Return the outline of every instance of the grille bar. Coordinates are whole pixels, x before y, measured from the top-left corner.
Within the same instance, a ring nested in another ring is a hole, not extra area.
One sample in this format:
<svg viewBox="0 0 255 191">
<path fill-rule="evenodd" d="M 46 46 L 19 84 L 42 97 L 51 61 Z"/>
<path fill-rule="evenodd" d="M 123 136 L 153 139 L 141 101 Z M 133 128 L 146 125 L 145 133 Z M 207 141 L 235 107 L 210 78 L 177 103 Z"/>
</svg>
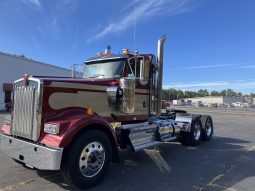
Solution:
<svg viewBox="0 0 255 191">
<path fill-rule="evenodd" d="M 36 122 L 36 111 L 37 101 L 36 97 L 37 87 L 39 86 L 27 86 L 29 87 L 21 86 L 15 86 L 14 93 L 14 108 L 13 117 L 12 134 L 16 136 L 19 136 L 24 138 L 36 140 L 37 136 L 34 136 L 35 133 L 32 132 L 36 131 L 35 132 L 37 131 Z"/>
</svg>

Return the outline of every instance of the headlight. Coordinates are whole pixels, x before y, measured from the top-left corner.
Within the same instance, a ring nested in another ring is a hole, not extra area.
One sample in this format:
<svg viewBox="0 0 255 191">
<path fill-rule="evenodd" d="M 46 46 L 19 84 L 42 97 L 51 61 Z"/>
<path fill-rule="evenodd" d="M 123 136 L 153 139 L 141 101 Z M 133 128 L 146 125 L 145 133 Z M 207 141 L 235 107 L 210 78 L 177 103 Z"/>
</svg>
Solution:
<svg viewBox="0 0 255 191">
<path fill-rule="evenodd" d="M 44 132 L 47 133 L 56 135 L 59 134 L 60 130 L 60 124 L 46 123 L 44 125 Z"/>
</svg>

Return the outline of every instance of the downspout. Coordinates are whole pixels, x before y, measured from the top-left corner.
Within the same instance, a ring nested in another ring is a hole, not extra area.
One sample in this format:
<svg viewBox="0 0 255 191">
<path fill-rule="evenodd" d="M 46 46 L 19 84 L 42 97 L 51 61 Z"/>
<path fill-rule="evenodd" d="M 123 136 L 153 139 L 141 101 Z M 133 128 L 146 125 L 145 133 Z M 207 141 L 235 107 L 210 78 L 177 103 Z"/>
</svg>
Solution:
<svg viewBox="0 0 255 191">
<path fill-rule="evenodd" d="M 166 40 L 166 35 L 163 35 L 158 41 L 158 53 L 157 57 L 158 61 L 157 72 L 157 106 L 158 104 L 156 114 L 158 116 L 160 116 L 162 107 L 162 89 L 163 71 L 163 60 L 164 44 Z"/>
</svg>

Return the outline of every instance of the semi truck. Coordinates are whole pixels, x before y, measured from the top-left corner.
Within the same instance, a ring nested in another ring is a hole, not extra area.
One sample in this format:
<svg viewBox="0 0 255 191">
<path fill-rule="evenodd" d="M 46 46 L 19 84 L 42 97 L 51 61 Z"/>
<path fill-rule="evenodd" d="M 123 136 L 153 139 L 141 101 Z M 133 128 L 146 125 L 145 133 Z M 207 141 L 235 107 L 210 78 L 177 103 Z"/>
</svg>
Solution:
<svg viewBox="0 0 255 191">
<path fill-rule="evenodd" d="M 196 146 L 202 141 L 209 141 L 213 134 L 213 122 L 210 115 L 190 114 L 184 111 L 166 110 L 162 114 L 162 87 L 163 65 L 163 52 L 166 35 L 159 38 L 157 56 L 150 54 L 142 54 L 124 49 L 121 54 L 114 54 L 108 49 L 103 53 L 99 53 L 94 57 L 88 59 L 84 62 L 85 66 L 83 77 L 65 77 L 31 76 L 27 74 L 13 83 L 13 109 L 10 117 L 6 118 L 0 132 L 0 146 L 2 151 L 17 162 L 22 163 L 29 167 L 41 170 L 60 170 L 64 179 L 68 184 L 80 189 L 86 189 L 99 183 L 107 171 L 112 162 L 119 163 L 119 152 L 123 149 L 135 152 L 169 142 L 178 141 L 182 144 Z"/>
</svg>

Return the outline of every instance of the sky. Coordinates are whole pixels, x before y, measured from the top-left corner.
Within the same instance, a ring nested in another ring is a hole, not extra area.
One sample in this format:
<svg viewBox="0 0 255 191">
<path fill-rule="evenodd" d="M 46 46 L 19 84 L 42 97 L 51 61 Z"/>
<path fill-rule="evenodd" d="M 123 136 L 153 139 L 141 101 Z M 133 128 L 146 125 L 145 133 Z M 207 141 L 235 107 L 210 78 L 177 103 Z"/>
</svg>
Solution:
<svg viewBox="0 0 255 191">
<path fill-rule="evenodd" d="M 167 35 L 164 54 L 164 67 L 163 84 L 164 88 L 174 88 L 184 90 L 208 89 L 209 91 L 229 88 L 246 93 L 255 92 L 255 0 L 249 0 L 131 0 L 127 1 L 113 0 L 95 0 L 91 1 L 75 0 L 0 0 L 0 51 L 18 55 L 23 54 L 32 59 L 63 67 L 70 68 L 73 63 L 82 64 L 84 60 L 95 55 L 99 52 L 103 52 L 107 45 L 111 45 L 113 53 L 118 53 L 123 49 L 137 50 L 141 53 L 157 53 L 157 41 L 163 34 Z"/>
</svg>

